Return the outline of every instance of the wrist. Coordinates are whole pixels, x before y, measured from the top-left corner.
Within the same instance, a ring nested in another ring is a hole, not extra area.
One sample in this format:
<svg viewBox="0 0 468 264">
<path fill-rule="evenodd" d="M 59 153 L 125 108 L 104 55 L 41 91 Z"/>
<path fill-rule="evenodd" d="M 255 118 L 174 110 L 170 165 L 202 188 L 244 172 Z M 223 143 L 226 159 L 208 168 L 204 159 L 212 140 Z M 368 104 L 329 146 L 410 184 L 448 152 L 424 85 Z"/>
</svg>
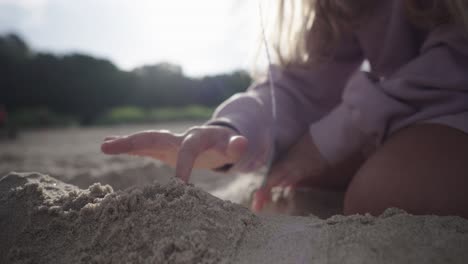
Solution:
<svg viewBox="0 0 468 264">
<path fill-rule="evenodd" d="M 241 135 L 240 134 L 239 130 L 232 125 L 228 123 L 220 121 L 217 121 L 213 122 L 205 124 L 207 126 L 212 126 L 221 127 L 229 129 L 237 135 Z"/>
</svg>

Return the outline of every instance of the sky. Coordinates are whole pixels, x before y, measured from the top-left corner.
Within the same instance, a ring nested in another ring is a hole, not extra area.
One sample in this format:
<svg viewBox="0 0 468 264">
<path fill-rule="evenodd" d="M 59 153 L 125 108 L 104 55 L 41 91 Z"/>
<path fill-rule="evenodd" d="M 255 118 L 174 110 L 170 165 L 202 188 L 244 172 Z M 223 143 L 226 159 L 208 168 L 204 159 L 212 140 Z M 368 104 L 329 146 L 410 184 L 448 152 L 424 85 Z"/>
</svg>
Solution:
<svg viewBox="0 0 468 264">
<path fill-rule="evenodd" d="M 221 73 L 239 69 L 249 69 L 252 65 L 259 44 L 259 17 L 257 1 L 249 0 L 82 0 L 0 0 L 0 34 L 15 32 L 25 39 L 33 49 L 61 54 L 72 52 L 79 52 L 109 59 L 122 69 L 129 70 L 142 65 L 163 62 L 170 62 L 181 65 L 187 75 L 198 76 Z"/>
</svg>

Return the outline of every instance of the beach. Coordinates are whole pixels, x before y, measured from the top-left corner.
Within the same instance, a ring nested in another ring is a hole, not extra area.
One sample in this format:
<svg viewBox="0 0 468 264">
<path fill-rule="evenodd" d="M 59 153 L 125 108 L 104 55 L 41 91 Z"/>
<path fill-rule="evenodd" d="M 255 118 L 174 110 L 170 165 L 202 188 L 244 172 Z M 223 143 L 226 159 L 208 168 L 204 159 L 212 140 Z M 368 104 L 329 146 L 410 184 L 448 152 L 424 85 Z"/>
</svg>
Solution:
<svg viewBox="0 0 468 264">
<path fill-rule="evenodd" d="M 227 175 L 205 171 L 195 171 L 189 186 L 173 178 L 173 170 L 157 161 L 125 156 L 107 156 L 100 153 L 99 146 L 105 136 L 126 134 L 144 129 L 169 129 L 180 132 L 195 123 L 172 123 L 159 125 L 75 128 L 22 132 L 18 141 L 0 142 L 0 227 L 3 233 L 0 245 L 0 263 L 468 263 L 468 220 L 453 216 L 414 216 L 397 209 L 390 209 L 378 217 L 367 215 L 342 216 L 333 214 L 339 213 L 339 204 L 318 201 L 323 197 L 329 200 L 339 200 L 340 196 L 332 193 L 317 196 L 311 203 L 317 205 L 314 215 L 300 216 L 272 213 L 255 215 L 245 206 L 253 190 L 261 181 L 256 175 Z"/>
</svg>

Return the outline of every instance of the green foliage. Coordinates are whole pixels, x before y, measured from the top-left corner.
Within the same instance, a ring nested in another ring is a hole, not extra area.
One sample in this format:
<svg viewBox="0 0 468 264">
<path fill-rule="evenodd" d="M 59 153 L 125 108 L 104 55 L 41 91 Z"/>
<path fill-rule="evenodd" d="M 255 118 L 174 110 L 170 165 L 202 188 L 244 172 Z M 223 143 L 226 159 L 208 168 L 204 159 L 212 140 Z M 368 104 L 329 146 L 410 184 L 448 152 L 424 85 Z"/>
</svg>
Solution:
<svg viewBox="0 0 468 264">
<path fill-rule="evenodd" d="M 127 106 L 114 108 L 102 115 L 96 120 L 96 124 L 105 125 L 109 125 L 135 123 L 150 123 L 165 122 L 178 121 L 201 120 L 206 120 L 210 118 L 214 110 L 213 108 L 195 105 L 183 107 L 171 107 L 155 108 L 146 110 L 142 108 L 133 106 Z"/>
<path fill-rule="evenodd" d="M 32 128 L 55 127 L 61 127 L 72 126 L 77 124 L 76 118 L 56 113 L 51 111 L 46 108 L 33 108 L 29 109 L 22 109 L 10 114 L 8 122 L 12 125 L 16 127 L 27 128 Z"/>
<path fill-rule="evenodd" d="M 28 45 L 18 36 L 14 34 L 8 34 L 0 38 L 0 59 L 8 59 L 12 61 L 19 62 L 26 60 L 30 56 L 30 51 Z"/>
<path fill-rule="evenodd" d="M 210 118 L 214 110 L 213 108 L 206 107 L 193 105 L 192 106 L 180 107 L 181 108 L 169 107 L 161 108 L 149 110 L 149 115 L 150 119 L 156 122 L 172 121 L 177 120 L 206 120 Z"/>
<path fill-rule="evenodd" d="M 185 76 L 180 66 L 168 63 L 162 63 L 140 67 L 130 72 L 121 70 L 109 61 L 82 54 L 69 54 L 62 56 L 46 53 L 36 53 L 31 51 L 26 43 L 18 36 L 11 34 L 0 37 L 0 105 L 4 104 L 9 112 L 15 112 L 24 109 L 37 109 L 43 105 L 52 113 L 62 116 L 75 116 L 81 124 L 87 125 L 102 121 L 102 119 L 135 122 L 142 120 L 152 120 L 156 121 L 188 119 L 204 119 L 209 109 L 219 104 L 235 93 L 243 91 L 251 84 L 251 78 L 247 73 L 242 71 L 200 78 L 192 78 Z M 139 109 L 126 108 L 114 109 L 115 107 L 131 105 Z M 209 108 L 203 109 L 190 105 L 201 105 Z M 22 125 L 35 121 L 30 119 L 31 122 L 21 121 Z M 149 111 L 140 109 L 159 109 Z"/>
<path fill-rule="evenodd" d="M 133 123 L 144 122 L 147 118 L 147 112 L 142 109 L 137 107 L 127 106 L 125 107 L 119 107 L 111 109 L 109 112 L 104 115 L 103 120 L 102 122 L 115 123 Z"/>
</svg>

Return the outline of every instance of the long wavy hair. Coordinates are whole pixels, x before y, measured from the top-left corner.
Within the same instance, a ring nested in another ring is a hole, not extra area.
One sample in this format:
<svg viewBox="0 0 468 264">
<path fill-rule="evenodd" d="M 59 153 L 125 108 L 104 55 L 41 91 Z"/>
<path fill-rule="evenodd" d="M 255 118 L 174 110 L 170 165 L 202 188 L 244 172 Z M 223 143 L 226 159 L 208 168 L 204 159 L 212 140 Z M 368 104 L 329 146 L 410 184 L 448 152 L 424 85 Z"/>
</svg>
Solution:
<svg viewBox="0 0 468 264">
<path fill-rule="evenodd" d="M 273 42 L 279 64 L 283 66 L 294 64 L 306 65 L 313 61 L 328 58 L 333 54 L 333 47 L 346 31 L 359 26 L 372 12 L 375 7 L 381 1 L 369 0 L 279 0 L 276 30 Z M 406 14 L 411 22 L 416 26 L 430 30 L 442 24 L 453 23 L 463 27 L 468 36 L 468 0 L 401 0 L 405 2 Z"/>
</svg>

